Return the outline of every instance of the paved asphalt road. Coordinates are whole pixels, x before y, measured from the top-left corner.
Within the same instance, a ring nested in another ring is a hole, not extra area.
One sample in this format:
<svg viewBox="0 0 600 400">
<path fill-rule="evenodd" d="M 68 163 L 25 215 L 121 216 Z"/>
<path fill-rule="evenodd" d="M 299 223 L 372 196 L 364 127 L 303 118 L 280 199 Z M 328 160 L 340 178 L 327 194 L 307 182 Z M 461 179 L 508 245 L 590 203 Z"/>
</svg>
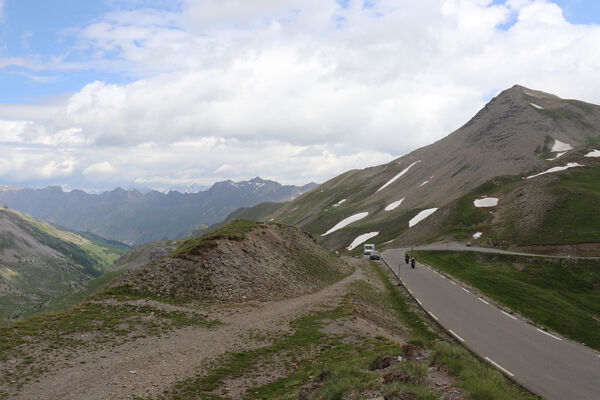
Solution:
<svg viewBox="0 0 600 400">
<path fill-rule="evenodd" d="M 533 392 L 551 400 L 600 400 L 600 353 L 564 338 L 552 332 L 544 332 L 520 319 L 505 313 L 488 302 L 472 293 L 461 282 L 449 280 L 428 267 L 418 263 L 416 268 L 412 269 L 404 261 L 404 248 L 383 251 L 383 259 L 398 276 L 400 265 L 400 277 L 404 285 L 427 312 L 467 347 Z"/>
</svg>

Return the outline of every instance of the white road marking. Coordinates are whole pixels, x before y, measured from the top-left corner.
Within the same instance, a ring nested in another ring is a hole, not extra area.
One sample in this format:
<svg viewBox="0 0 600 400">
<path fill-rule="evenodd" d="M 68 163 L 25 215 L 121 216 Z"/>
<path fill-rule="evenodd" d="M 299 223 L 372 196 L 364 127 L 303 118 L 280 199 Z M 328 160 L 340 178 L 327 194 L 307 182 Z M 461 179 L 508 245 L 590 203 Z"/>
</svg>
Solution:
<svg viewBox="0 0 600 400">
<path fill-rule="evenodd" d="M 408 288 L 409 293 L 413 294 L 412 290 Z"/>
<path fill-rule="evenodd" d="M 536 328 L 537 330 L 538 331 L 544 334 L 560 341 L 562 341 L 562 339 L 558 337 L 544 331 L 538 328 Z"/>
<path fill-rule="evenodd" d="M 464 288 L 461 289 L 468 293 L 472 293 L 470 291 Z"/>
<path fill-rule="evenodd" d="M 449 279 L 449 280 L 452 284 L 457 285 L 455 282 Z"/>
<path fill-rule="evenodd" d="M 419 299 L 416 299 L 416 300 L 419 304 L 419 305 L 423 306 L 423 305 Z"/>
<path fill-rule="evenodd" d="M 483 299 L 481 298 L 479 298 L 480 301 L 484 303 L 489 305 L 489 303 Z"/>
<path fill-rule="evenodd" d="M 511 377 L 514 377 L 514 374 L 510 372 L 492 360 L 488 357 L 485 357 L 486 360 L 492 364 L 497 368 L 504 372 Z"/>
<path fill-rule="evenodd" d="M 449 332 L 462 342 L 464 342 L 466 341 L 454 332 L 451 330 L 449 330 Z"/>
<path fill-rule="evenodd" d="M 431 316 L 432 317 L 437 321 L 438 321 L 438 319 L 432 312 L 428 312 Z"/>
<path fill-rule="evenodd" d="M 502 313 L 515 320 L 517 320 L 517 318 L 512 315 L 509 314 L 504 311 L 501 311 Z"/>
</svg>

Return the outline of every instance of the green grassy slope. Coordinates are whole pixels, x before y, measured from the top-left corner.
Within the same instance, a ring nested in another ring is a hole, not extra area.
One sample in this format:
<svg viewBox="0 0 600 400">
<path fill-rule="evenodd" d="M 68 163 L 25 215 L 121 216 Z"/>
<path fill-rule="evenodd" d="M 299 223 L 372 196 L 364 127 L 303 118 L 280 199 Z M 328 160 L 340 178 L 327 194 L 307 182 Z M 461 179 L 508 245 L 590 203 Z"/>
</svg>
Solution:
<svg viewBox="0 0 600 400">
<path fill-rule="evenodd" d="M 25 214 L 11 210 L 1 209 L 0 214 L 2 221 L 2 228 L 0 232 L 0 321 L 5 322 L 10 319 L 21 318 L 25 315 L 38 312 L 48 306 L 52 309 L 59 306 L 60 302 L 54 304 L 53 299 L 68 297 L 80 291 L 88 294 L 86 282 L 102 275 L 120 255 L 128 250 L 127 246 L 90 235 L 83 235 L 61 229 L 42 221 L 37 220 Z M 66 300 L 65 307 L 75 303 Z"/>
<path fill-rule="evenodd" d="M 577 260 L 564 263 L 557 259 L 488 254 L 484 253 L 435 251 L 429 252 L 419 251 L 414 253 L 417 259 L 452 275 L 474 287 L 493 299 L 539 324 L 577 341 L 581 342 L 600 351 L 600 260 Z"/>
<path fill-rule="evenodd" d="M 581 244 L 580 243 L 600 243 L 600 215 L 597 211 L 600 207 L 600 172 L 596 161 L 589 161 L 590 166 L 575 168 L 532 179 L 523 179 L 519 177 L 510 177 L 498 178 L 483 185 L 452 203 L 448 206 L 449 215 L 439 231 L 430 233 L 431 240 L 451 237 L 462 240 L 468 239 L 477 231 L 483 232 L 482 243 L 490 241 L 507 246 Z M 498 207 L 480 208 L 474 207 L 473 200 L 486 195 L 501 198 Z"/>
</svg>

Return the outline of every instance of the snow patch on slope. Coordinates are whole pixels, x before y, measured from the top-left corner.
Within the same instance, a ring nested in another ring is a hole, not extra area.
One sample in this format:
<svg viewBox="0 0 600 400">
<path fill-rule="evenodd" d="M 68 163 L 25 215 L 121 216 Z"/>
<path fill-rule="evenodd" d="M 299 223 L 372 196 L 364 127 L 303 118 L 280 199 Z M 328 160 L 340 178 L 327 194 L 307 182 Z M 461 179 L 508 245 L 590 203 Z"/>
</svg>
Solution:
<svg viewBox="0 0 600 400">
<path fill-rule="evenodd" d="M 337 207 L 341 205 L 342 204 L 347 201 L 347 199 L 343 199 L 341 200 L 335 204 L 331 206 L 333 207 Z"/>
<path fill-rule="evenodd" d="M 474 200 L 474 203 L 475 207 L 492 207 L 497 206 L 499 198 L 489 197 L 485 197 L 483 198 Z"/>
<path fill-rule="evenodd" d="M 422 161 L 420 160 L 418 160 L 410 165 L 405 169 L 403 170 L 398 174 L 382 186 L 377 190 L 377 192 L 385 188 L 394 182 L 406 173 L 411 167 L 420 162 Z"/>
<path fill-rule="evenodd" d="M 473 235 L 472 237 L 475 239 L 479 239 L 482 235 L 482 232 L 478 232 L 474 234 Z"/>
<path fill-rule="evenodd" d="M 365 217 L 370 213 L 367 212 L 363 212 L 356 214 L 346 218 L 338 223 L 321 236 L 325 236 L 333 232 L 343 228 L 348 225 Z"/>
<path fill-rule="evenodd" d="M 420 186 L 421 187 L 430 182 L 430 181 L 433 177 L 433 174 L 429 179 L 423 182 Z"/>
<path fill-rule="evenodd" d="M 409 227 L 412 227 L 431 215 L 432 214 L 436 211 L 437 211 L 438 208 L 430 208 L 432 209 L 427 209 L 422 211 L 419 213 L 409 221 Z"/>
<path fill-rule="evenodd" d="M 404 200 L 406 198 L 403 198 L 399 200 L 391 203 L 385 207 L 385 211 L 389 211 L 393 210 L 399 206 Z"/>
<path fill-rule="evenodd" d="M 585 155 L 585 157 L 600 157 L 600 150 L 593 150 Z"/>
<path fill-rule="evenodd" d="M 347 247 L 347 250 L 352 250 L 357 247 L 357 246 L 378 235 L 380 233 L 378 232 L 372 232 L 364 234 L 363 234 L 354 239 L 352 243 Z"/>
<path fill-rule="evenodd" d="M 530 103 L 530 105 L 531 105 L 537 109 L 544 110 L 544 107 L 538 105 L 534 103 Z"/>
<path fill-rule="evenodd" d="M 561 142 L 562 141 L 555 140 L 554 144 L 551 150 L 551 152 L 565 152 L 573 149 L 573 147 L 569 144 Z"/>
<path fill-rule="evenodd" d="M 535 175 L 529 176 L 525 179 L 530 179 L 536 177 L 546 174 L 556 172 L 562 171 L 570 168 L 577 167 L 582 167 L 583 165 L 576 163 L 568 163 L 566 166 L 558 167 L 551 168 L 545 171 Z"/>
<path fill-rule="evenodd" d="M 549 159 L 545 159 L 548 161 L 552 161 L 557 159 L 563 155 L 567 153 L 565 152 L 560 152 L 555 155 L 555 157 Z"/>
</svg>

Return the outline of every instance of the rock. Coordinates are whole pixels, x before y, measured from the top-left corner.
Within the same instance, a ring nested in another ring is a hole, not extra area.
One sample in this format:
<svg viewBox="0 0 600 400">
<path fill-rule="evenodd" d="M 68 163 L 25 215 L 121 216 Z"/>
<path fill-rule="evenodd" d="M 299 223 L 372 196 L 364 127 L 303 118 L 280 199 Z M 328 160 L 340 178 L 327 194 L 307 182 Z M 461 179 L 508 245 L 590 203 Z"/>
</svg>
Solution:
<svg viewBox="0 0 600 400">
<path fill-rule="evenodd" d="M 374 360 L 371 362 L 370 369 L 371 371 L 377 370 L 384 369 L 388 367 L 395 362 L 397 362 L 397 358 L 391 355 L 387 354 L 381 354 L 376 356 Z"/>
<path fill-rule="evenodd" d="M 395 382 L 407 382 L 411 379 L 410 378 L 409 374 L 405 371 L 399 370 L 394 370 L 387 373 L 383 376 L 383 384 L 387 384 Z"/>
<path fill-rule="evenodd" d="M 129 373 L 131 374 L 135 374 L 138 372 L 134 370 L 130 370 Z"/>
<path fill-rule="evenodd" d="M 322 386 L 322 383 L 317 381 L 310 381 L 301 388 L 298 395 L 298 399 L 301 400 L 309 400 L 313 392 Z"/>
<path fill-rule="evenodd" d="M 417 347 L 414 345 L 409 343 L 405 343 L 402 347 L 402 352 L 405 357 L 410 360 L 413 360 L 417 358 L 422 356 L 422 350 Z"/>
</svg>

